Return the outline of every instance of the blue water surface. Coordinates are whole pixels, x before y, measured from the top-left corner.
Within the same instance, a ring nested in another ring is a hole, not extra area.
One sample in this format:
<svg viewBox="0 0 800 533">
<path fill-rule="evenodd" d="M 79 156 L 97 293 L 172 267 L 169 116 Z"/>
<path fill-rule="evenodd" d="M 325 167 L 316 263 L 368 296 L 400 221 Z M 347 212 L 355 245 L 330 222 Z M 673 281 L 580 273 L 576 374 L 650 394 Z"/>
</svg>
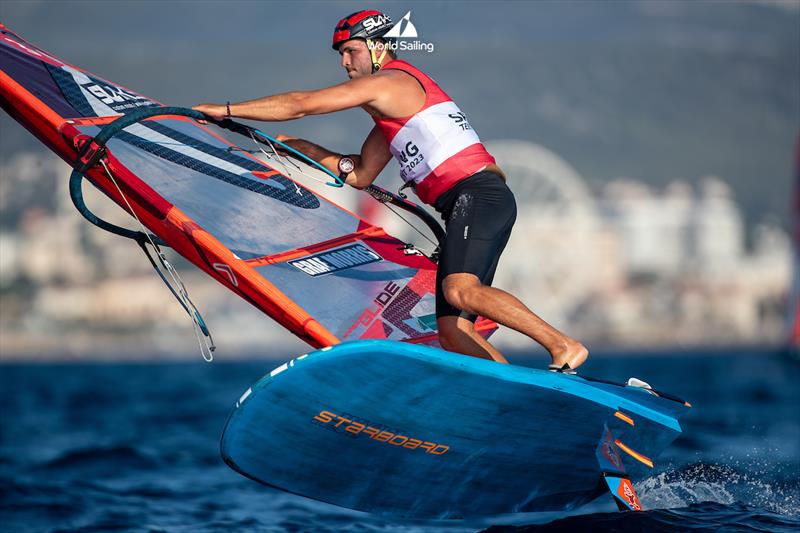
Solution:
<svg viewBox="0 0 800 533">
<path fill-rule="evenodd" d="M 257 360 L 246 362 L 0 364 L 0 531 L 154 531 L 187 532 L 249 531 L 445 532 L 490 531 L 799 531 L 800 521 L 800 365 L 774 351 L 741 350 L 735 351 L 632 354 L 624 357 L 596 355 L 580 370 L 587 375 L 620 381 L 635 376 L 690 401 L 694 407 L 683 420 L 684 434 L 657 460 L 653 475 L 635 485 L 647 513 L 618 513 L 609 496 L 573 512 L 518 515 L 463 521 L 396 521 L 347 510 L 267 488 L 234 473 L 219 459 L 218 442 L 226 416 L 243 391 L 281 361 Z M 543 366 L 543 360 L 510 356 L 518 365 Z"/>
</svg>

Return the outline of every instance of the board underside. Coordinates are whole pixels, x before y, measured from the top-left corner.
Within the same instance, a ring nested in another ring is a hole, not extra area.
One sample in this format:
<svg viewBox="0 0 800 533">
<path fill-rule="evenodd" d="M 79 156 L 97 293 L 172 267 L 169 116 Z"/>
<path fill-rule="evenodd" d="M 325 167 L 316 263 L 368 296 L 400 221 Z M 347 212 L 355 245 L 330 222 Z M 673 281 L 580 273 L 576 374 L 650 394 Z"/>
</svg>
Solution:
<svg viewBox="0 0 800 533">
<path fill-rule="evenodd" d="M 574 508 L 607 492 L 602 473 L 616 471 L 635 478 L 651 468 L 621 452 L 615 441 L 647 458 L 653 458 L 681 433 L 677 418 L 688 409 L 685 404 L 655 396 L 637 387 L 623 387 L 545 371 L 491 362 L 427 347 L 386 341 L 362 341 L 342 344 L 302 356 L 272 371 L 244 394 L 230 416 L 221 441 L 222 456 L 230 466 L 251 479 L 294 493 L 353 509 L 396 516 L 449 518 Z M 614 414 L 623 413 L 634 425 Z"/>
</svg>

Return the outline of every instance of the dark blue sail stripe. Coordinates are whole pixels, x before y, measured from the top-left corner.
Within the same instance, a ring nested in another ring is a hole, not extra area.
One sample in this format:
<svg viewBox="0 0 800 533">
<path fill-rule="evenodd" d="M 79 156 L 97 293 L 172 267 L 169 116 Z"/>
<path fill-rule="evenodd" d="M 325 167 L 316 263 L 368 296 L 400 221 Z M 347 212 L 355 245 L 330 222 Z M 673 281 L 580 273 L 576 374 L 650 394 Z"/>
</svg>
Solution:
<svg viewBox="0 0 800 533">
<path fill-rule="evenodd" d="M 148 140 L 136 135 L 124 131 L 115 136 L 120 140 L 163 159 L 233 185 L 280 201 L 304 209 L 317 209 L 320 205 L 319 199 L 310 191 L 280 174 L 271 175 L 268 181 L 237 174 L 187 155 L 159 143 Z M 151 121 L 142 126 L 173 139 L 178 143 L 194 148 L 217 158 L 251 171 L 267 171 L 272 169 L 254 160 L 240 156 L 234 153 L 211 145 L 193 137 L 188 136 L 157 122 Z"/>
</svg>

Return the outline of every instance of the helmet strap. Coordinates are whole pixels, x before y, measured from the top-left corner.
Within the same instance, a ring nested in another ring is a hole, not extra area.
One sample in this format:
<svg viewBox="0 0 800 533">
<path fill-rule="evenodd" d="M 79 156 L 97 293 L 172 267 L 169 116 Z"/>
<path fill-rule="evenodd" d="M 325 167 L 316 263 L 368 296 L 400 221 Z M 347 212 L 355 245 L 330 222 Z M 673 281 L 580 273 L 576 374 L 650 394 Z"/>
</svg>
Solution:
<svg viewBox="0 0 800 533">
<path fill-rule="evenodd" d="M 387 48 L 388 47 L 384 46 L 380 57 L 376 57 L 375 48 L 375 42 L 367 37 L 366 43 L 370 53 L 370 57 L 372 62 L 372 73 L 378 72 L 381 68 L 381 64 L 387 53 Z"/>
</svg>

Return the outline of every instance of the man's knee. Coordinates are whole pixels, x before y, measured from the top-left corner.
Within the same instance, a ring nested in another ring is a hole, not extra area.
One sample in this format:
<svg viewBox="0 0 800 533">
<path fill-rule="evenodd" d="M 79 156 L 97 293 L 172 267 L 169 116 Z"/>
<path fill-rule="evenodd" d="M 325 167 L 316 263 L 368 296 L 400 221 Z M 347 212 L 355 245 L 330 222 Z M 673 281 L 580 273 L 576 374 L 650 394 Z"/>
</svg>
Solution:
<svg viewBox="0 0 800 533">
<path fill-rule="evenodd" d="M 452 306 L 460 310 L 463 310 L 463 292 L 460 287 L 456 286 L 443 287 L 444 296 L 447 302 Z"/>
<path fill-rule="evenodd" d="M 443 293 L 446 300 L 450 305 L 464 311 L 470 311 L 471 306 L 470 302 L 473 298 L 474 294 L 481 285 L 477 277 L 471 274 L 450 274 L 444 281 L 442 287 Z"/>
</svg>

